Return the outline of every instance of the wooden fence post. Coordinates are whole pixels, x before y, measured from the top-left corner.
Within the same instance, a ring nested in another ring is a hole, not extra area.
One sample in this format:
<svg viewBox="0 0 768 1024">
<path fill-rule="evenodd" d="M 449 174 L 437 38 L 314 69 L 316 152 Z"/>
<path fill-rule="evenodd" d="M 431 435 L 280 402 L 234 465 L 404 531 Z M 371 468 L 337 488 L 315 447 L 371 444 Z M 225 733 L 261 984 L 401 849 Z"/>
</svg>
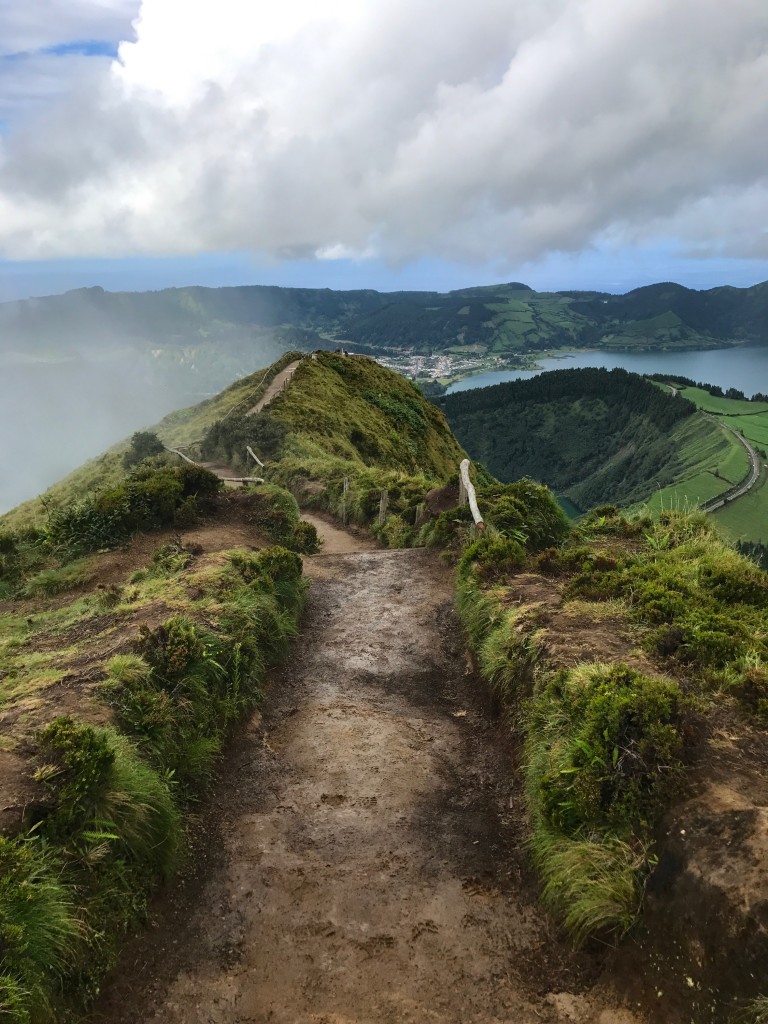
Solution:
<svg viewBox="0 0 768 1024">
<path fill-rule="evenodd" d="M 349 477 L 344 477 L 343 481 L 342 504 L 342 516 L 341 516 L 343 525 L 347 525 L 347 496 L 349 488 Z"/>
<path fill-rule="evenodd" d="M 388 491 L 382 488 L 380 496 L 379 514 L 378 519 L 379 524 L 382 526 L 385 520 L 388 506 Z"/>
<path fill-rule="evenodd" d="M 464 491 L 469 504 L 474 522 L 478 531 L 483 531 L 485 527 L 477 502 L 475 489 L 469 477 L 469 459 L 464 459 L 460 465 L 460 476 Z"/>
<path fill-rule="evenodd" d="M 251 447 L 251 446 L 247 445 L 246 448 L 247 453 L 251 456 L 260 467 L 264 468 L 264 464 L 255 453 Z"/>
</svg>

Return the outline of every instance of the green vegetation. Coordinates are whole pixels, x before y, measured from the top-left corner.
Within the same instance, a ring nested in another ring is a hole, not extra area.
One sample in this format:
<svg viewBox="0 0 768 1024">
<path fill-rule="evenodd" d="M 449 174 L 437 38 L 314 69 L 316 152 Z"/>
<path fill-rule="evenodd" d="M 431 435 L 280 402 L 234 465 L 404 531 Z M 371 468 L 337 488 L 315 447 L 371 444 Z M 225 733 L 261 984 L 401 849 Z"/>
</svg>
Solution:
<svg viewBox="0 0 768 1024">
<path fill-rule="evenodd" d="M 88 582 L 87 564 L 80 556 L 121 545 L 136 533 L 168 527 L 189 528 L 196 523 L 199 512 L 211 512 L 222 485 L 218 478 L 204 469 L 187 464 L 168 464 L 162 455 L 141 462 L 121 481 L 62 506 L 49 505 L 46 525 L 36 528 L 0 533 L 0 599 L 15 596 L 52 596 L 82 586 Z"/>
<path fill-rule="evenodd" d="M 415 385 L 369 359 L 322 353 L 301 362 L 288 389 L 271 403 L 268 415 L 287 430 L 277 461 L 267 467 L 267 477 L 296 494 L 301 504 L 327 509 L 342 518 L 371 526 L 384 543 L 397 547 L 413 542 L 418 535 L 420 513 L 429 490 L 457 475 L 459 461 L 465 456 L 450 431 L 441 412 L 427 400 Z M 382 491 L 388 492 L 388 508 L 384 523 L 377 522 Z"/>
<path fill-rule="evenodd" d="M 368 359 L 324 352 L 302 360 L 289 387 L 262 414 L 247 416 L 276 367 L 164 422 L 157 430 L 163 441 L 243 469 L 246 444 L 259 453 L 268 483 L 226 499 L 207 471 L 152 452 L 151 434 L 138 435 L 106 457 L 101 478 L 94 471 L 69 481 L 71 500 L 50 503 L 45 521 L 10 516 L 0 537 L 0 585 L 17 600 L 60 595 L 54 605 L 0 614 L 2 701 L 38 724 L 22 736 L 34 751 L 37 785 L 43 793 L 18 837 L 0 842 L 10 884 L 0 890 L 4 978 L 0 1004 L 11 1021 L 46 1021 L 64 1005 L 93 996 L 121 936 L 142 919 L 151 887 L 173 870 L 183 845 L 183 814 L 206 791 L 229 728 L 259 702 L 265 670 L 285 656 L 306 590 L 298 552 L 317 551 L 317 535 L 299 516 L 299 502 L 369 526 L 390 546 L 418 543 L 446 548 L 457 558 L 457 605 L 480 669 L 520 742 L 534 862 L 540 874 L 544 899 L 576 943 L 620 937 L 633 925 L 641 903 L 660 820 L 695 757 L 696 721 L 722 705 L 757 729 L 768 725 L 768 583 L 762 570 L 719 540 L 706 516 L 670 508 L 628 517 L 604 505 L 572 527 L 549 489 L 527 478 L 501 484 L 479 465 L 472 468 L 487 529 L 479 535 L 465 505 L 429 517 L 426 500 L 450 496 L 463 452 L 440 411 L 407 381 Z M 460 395 L 480 454 L 548 477 L 583 507 L 612 492 L 634 502 L 654 483 L 710 477 L 725 489 L 741 474 L 741 445 L 684 399 L 622 371 L 562 371 L 526 385 Z M 277 547 L 202 554 L 179 537 L 167 538 L 132 576 L 89 591 L 99 574 L 93 551 L 123 542 L 134 533 L 215 516 L 228 500 L 242 524 Z M 87 663 L 91 687 L 78 716 L 39 721 L 53 683 L 78 662 Z M 515 332 L 536 323 L 524 308 L 495 310 Z M 583 643 L 563 660 L 551 638 L 580 629 Z M 92 645 L 117 653 L 93 674 Z M 467 294 L 457 315 L 471 321 L 474 300 Z M 504 450 L 490 443 L 504 428 L 512 439 Z M 536 430 L 546 442 L 546 456 L 533 452 Z M 70 588 L 82 591 L 74 601 L 60 599 Z M 673 319 L 661 317 L 665 331 L 679 329 Z M 648 452 L 635 442 L 650 435 Z"/>
<path fill-rule="evenodd" d="M 7 332 L 41 349 L 62 337 L 86 337 L 94 316 L 110 322 L 114 332 L 132 338 L 139 347 L 165 350 L 171 337 L 178 344 L 195 345 L 195 356 L 207 364 L 205 336 L 215 330 L 218 357 L 239 354 L 245 341 L 270 341 L 283 347 L 317 348 L 319 337 L 346 339 L 374 348 L 415 348 L 419 351 L 474 347 L 497 351 L 548 348 L 574 344 L 609 347 L 670 348 L 712 347 L 737 341 L 764 342 L 768 289 L 765 284 L 746 289 L 720 288 L 699 292 L 668 283 L 636 289 L 624 295 L 568 291 L 553 293 L 536 292 L 522 283 L 511 283 L 457 290 L 450 293 L 420 292 L 333 291 L 328 289 L 295 289 L 257 286 L 211 289 L 195 287 L 143 293 L 108 293 L 96 288 L 5 306 Z"/>
<path fill-rule="evenodd" d="M 147 459 L 164 453 L 164 447 L 158 436 L 150 431 L 139 431 L 132 435 L 129 448 L 123 455 L 122 464 L 125 469 L 130 469 Z"/>
<path fill-rule="evenodd" d="M 132 606 L 162 594 L 166 604 L 186 602 L 187 615 L 176 613 L 160 626 L 140 630 L 139 654 L 122 654 L 111 659 L 101 694 L 113 711 L 115 725 L 105 728 L 63 716 L 39 730 L 31 741 L 36 752 L 36 780 L 44 795 L 33 804 L 20 836 L 0 841 L 0 931 L 3 943 L 3 981 L 0 1004 L 10 1021 L 53 1020 L 65 1004 L 86 1002 L 98 992 L 101 977 L 113 964 L 119 939 L 129 929 L 142 922 L 150 889 L 177 867 L 182 839 L 181 814 L 190 803 L 197 801 L 212 778 L 215 761 L 230 726 L 258 703 L 265 670 L 285 656 L 289 640 L 294 636 L 306 589 L 299 556 L 278 546 L 257 552 L 232 553 L 195 572 L 182 561 L 171 567 L 168 552 L 161 559 L 168 567 L 162 576 L 149 574 L 133 591 Z M 42 630 L 82 623 L 85 610 L 98 619 L 98 605 L 80 602 L 43 617 Z M 192 581 L 199 592 L 193 607 L 183 595 Z M 0 655 L 7 666 L 15 648 L 11 642 Z M 29 696 L 29 680 L 16 699 Z"/>
<path fill-rule="evenodd" d="M 731 456 L 741 447 L 695 413 L 695 406 L 623 370 L 581 369 L 553 371 L 536 377 L 458 393 L 439 400 L 455 432 L 467 449 L 503 481 L 527 475 L 544 481 L 579 508 L 586 509 L 609 499 L 625 505 L 649 498 L 654 491 L 693 474 L 708 459 L 714 471 L 724 473 L 716 494 L 730 486 L 723 470 L 733 471 Z"/>
<path fill-rule="evenodd" d="M 152 429 L 151 433 L 157 435 L 167 447 L 194 446 L 215 423 L 253 407 L 279 372 L 298 357 L 298 353 L 291 351 L 284 354 L 270 367 L 238 380 L 216 396 L 191 407 L 171 413 Z M 130 450 L 132 441 L 128 440 L 117 445 L 52 486 L 41 498 L 23 503 L 0 518 L 0 530 L 16 531 L 45 526 L 50 508 L 67 506 L 96 492 L 124 484 L 126 474 L 122 458 Z M 178 456 L 167 455 L 168 464 L 178 465 Z"/>
<path fill-rule="evenodd" d="M 655 829 L 664 810 L 684 783 L 685 766 L 693 754 L 688 720 L 728 703 L 755 725 L 768 723 L 768 578 L 758 567 L 723 543 L 706 515 L 665 510 L 654 522 L 648 514 L 627 518 L 608 505 L 596 510 L 568 533 L 550 537 L 516 521 L 506 529 L 499 518 L 487 539 L 474 540 L 459 510 L 442 514 L 435 527 L 439 537 L 452 518 L 465 545 L 458 567 L 458 608 L 480 668 L 513 727 L 525 740 L 524 775 L 532 829 L 531 850 L 543 882 L 543 896 L 577 943 L 623 934 L 637 918 L 647 874 L 654 864 Z M 623 660 L 562 665 L 550 656 L 548 639 L 583 619 L 589 656 L 600 658 L 602 629 L 626 638 Z M 516 574 L 542 573 L 552 579 L 563 599 L 550 607 L 516 596 Z"/>
<path fill-rule="evenodd" d="M 301 521 L 296 497 L 274 482 L 234 496 L 223 496 L 218 477 L 157 448 L 163 443 L 197 446 L 212 457 L 235 462 L 247 443 L 267 458 L 270 477 L 294 484 L 298 494 L 317 478 L 316 499 L 327 508 L 343 500 L 347 514 L 367 523 L 377 516 L 381 486 L 389 488 L 389 513 L 378 530 L 391 545 L 415 540 L 417 515 L 428 491 L 454 473 L 462 454 L 439 411 L 411 384 L 370 361 L 323 355 L 303 363 L 290 390 L 265 415 L 245 416 L 278 370 L 294 357 L 196 408 L 170 417 L 155 432 L 140 432 L 49 497 L 34 527 L 22 514 L 7 516 L 0 539 L 0 581 L 5 595 L 21 600 L 59 598 L 57 605 L 27 605 L 34 614 L 0 614 L 0 669 L 4 678 L 2 701 L 26 724 L 3 745 L 33 759 L 40 800 L 34 800 L 16 838 L 4 840 L 0 854 L 8 865 L 0 902 L 4 978 L 0 1004 L 12 1022 L 53 1020 L 67 1007 L 89 1003 L 114 959 L 121 935 L 142 921 L 152 887 L 175 870 L 183 843 L 183 813 L 206 791 L 229 728 L 259 702 L 265 670 L 285 656 L 306 591 L 298 552 L 318 550 L 315 528 Z M 100 551 L 125 544 L 136 534 L 213 523 L 222 511 L 278 547 L 203 556 L 198 546 L 167 538 L 131 577 L 106 584 L 99 582 Z M 105 677 L 79 694 L 75 712 L 49 720 L 56 706 L 55 683 L 88 664 L 88 681 Z M 108 661 L 103 651 L 122 650 Z M 106 705 L 111 724 L 103 726 Z"/>
<path fill-rule="evenodd" d="M 742 478 L 747 475 L 748 457 L 743 446 L 731 433 L 742 434 L 764 458 L 768 448 L 768 405 L 763 396 L 756 396 L 750 401 L 732 390 L 722 395 L 721 389 L 702 385 L 690 386 L 690 382 L 671 381 L 672 386 L 684 385 L 679 393 L 718 421 L 723 436 L 729 436 L 732 443 L 740 448 L 742 454 L 733 456 L 731 465 L 724 464 L 721 471 L 723 477 L 737 478 L 740 467 L 744 466 Z M 714 512 L 713 517 L 723 535 L 733 542 L 768 543 L 768 490 L 766 486 L 766 474 L 764 470 L 758 482 L 751 491 Z M 688 485 L 689 491 L 695 486 L 692 480 Z"/>
<path fill-rule="evenodd" d="M 676 451 L 676 481 L 665 485 L 658 479 L 655 488 L 647 499 L 647 506 L 654 514 L 666 509 L 692 509 L 701 503 L 719 495 L 746 477 L 749 470 L 749 458 L 743 445 L 731 434 L 703 416 L 690 416 L 674 428 L 670 436 Z M 606 495 L 607 500 L 612 500 L 612 495 Z"/>
</svg>

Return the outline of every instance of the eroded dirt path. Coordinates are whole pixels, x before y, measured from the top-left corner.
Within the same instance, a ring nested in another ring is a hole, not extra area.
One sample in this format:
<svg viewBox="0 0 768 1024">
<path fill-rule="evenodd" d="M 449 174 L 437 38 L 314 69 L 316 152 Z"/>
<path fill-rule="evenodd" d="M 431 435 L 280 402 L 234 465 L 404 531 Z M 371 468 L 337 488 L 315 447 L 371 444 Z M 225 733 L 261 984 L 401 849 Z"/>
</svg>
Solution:
<svg viewBox="0 0 768 1024">
<path fill-rule="evenodd" d="M 283 388 L 291 378 L 300 364 L 301 360 L 296 360 L 288 365 L 276 375 L 272 382 L 268 386 L 264 394 L 253 407 L 248 410 L 247 415 L 251 415 L 261 411 L 269 405 L 272 400 Z"/>
<path fill-rule="evenodd" d="M 156 910 L 157 927 L 128 947 L 119 974 L 94 1018 L 97 1022 L 163 1024 L 381 1024 L 399 1022 L 446 1024 L 633 1023 L 609 994 L 588 993 L 595 962 L 577 959 L 553 936 L 526 872 L 518 815 L 520 794 L 498 739 L 503 731 L 488 715 L 466 665 L 454 610 L 452 573 L 429 552 L 414 550 L 322 554 L 306 561 L 314 586 L 303 631 L 287 667 L 270 682 L 264 719 L 255 718 L 233 744 L 215 800 L 210 832 L 199 841 L 197 873 L 171 892 Z"/>
</svg>

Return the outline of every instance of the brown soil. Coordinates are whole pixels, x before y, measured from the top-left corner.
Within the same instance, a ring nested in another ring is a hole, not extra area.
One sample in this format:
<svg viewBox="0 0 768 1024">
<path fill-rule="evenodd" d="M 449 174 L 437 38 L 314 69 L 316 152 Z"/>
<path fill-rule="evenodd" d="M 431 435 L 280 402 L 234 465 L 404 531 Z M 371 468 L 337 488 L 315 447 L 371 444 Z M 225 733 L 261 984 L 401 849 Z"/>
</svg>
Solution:
<svg viewBox="0 0 768 1024">
<path fill-rule="evenodd" d="M 9 697 L 5 695 L 0 711 L 0 806 L 0 834 L 15 834 L 22 825 L 24 812 L 41 796 L 38 788 L 32 781 L 34 766 L 28 754 L 28 740 L 36 730 L 60 715 L 70 715 L 96 725 L 110 721 L 111 711 L 99 697 L 99 690 L 104 678 L 104 665 L 112 655 L 132 650 L 141 624 L 157 628 L 173 611 L 161 600 L 132 609 L 88 615 L 64 630 L 39 628 L 35 619 L 44 611 L 59 608 L 88 593 L 96 593 L 111 585 L 127 585 L 133 572 L 150 564 L 152 553 L 164 544 L 180 538 L 179 532 L 166 530 L 138 536 L 122 549 L 92 556 L 88 564 L 86 584 L 50 599 L 23 600 L 0 602 L 0 613 L 25 617 L 29 623 L 29 635 L 19 648 L 33 656 L 50 651 L 51 661 L 44 666 L 58 673 L 51 681 Z M 247 523 L 247 502 L 238 494 L 224 494 L 213 518 L 203 520 L 200 525 L 180 535 L 184 545 L 200 552 L 192 559 L 191 568 L 200 569 L 219 552 L 240 547 L 260 548 L 270 543 Z M 196 596 L 190 591 L 190 609 Z"/>
<path fill-rule="evenodd" d="M 302 518 L 315 527 L 322 543 L 320 554 L 337 554 L 367 551 L 377 549 L 379 546 L 373 537 L 366 531 L 352 527 L 340 528 L 336 520 L 330 516 L 320 512 L 311 512 L 303 511 Z"/>
<path fill-rule="evenodd" d="M 264 394 L 254 406 L 246 413 L 249 415 L 262 411 L 283 388 L 290 379 L 297 368 L 300 364 L 300 359 L 291 363 L 278 373 L 274 379 L 268 386 Z"/>
<path fill-rule="evenodd" d="M 507 731 L 489 717 L 478 681 L 466 673 L 460 631 L 453 613 L 452 572 L 426 551 L 412 550 L 320 555 L 305 562 L 314 584 L 303 632 L 286 669 L 270 681 L 265 719 L 255 718 L 233 744 L 187 879 L 155 906 L 156 927 L 128 946 L 115 979 L 93 1018 L 103 1024 L 246 1024 L 423 1022 L 633 1024 L 638 1021 L 609 989 L 594 985 L 602 961 L 572 954 L 558 939 L 540 908 L 527 868 L 518 788 L 503 738 Z"/>
<path fill-rule="evenodd" d="M 586 661 L 603 662 L 623 662 L 651 675 L 659 675 L 659 670 L 639 647 L 639 629 L 627 621 L 618 608 L 614 611 L 609 604 L 579 602 L 563 603 L 563 581 L 533 573 L 521 573 L 511 579 L 505 593 L 504 603 L 511 606 L 517 605 L 534 613 L 537 632 L 536 643 L 542 654 L 553 667 L 570 668 Z"/>
</svg>

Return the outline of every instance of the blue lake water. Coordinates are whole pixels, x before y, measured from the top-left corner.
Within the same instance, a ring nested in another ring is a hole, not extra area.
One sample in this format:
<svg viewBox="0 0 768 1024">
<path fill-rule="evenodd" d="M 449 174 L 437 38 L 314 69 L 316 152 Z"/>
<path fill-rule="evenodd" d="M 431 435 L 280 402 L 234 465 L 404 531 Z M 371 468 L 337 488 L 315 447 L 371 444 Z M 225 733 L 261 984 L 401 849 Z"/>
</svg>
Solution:
<svg viewBox="0 0 768 1024">
<path fill-rule="evenodd" d="M 547 370 L 590 367 L 621 368 L 641 374 L 666 373 L 672 376 L 678 374 L 695 380 L 718 385 L 724 388 L 733 387 L 743 391 L 748 396 L 756 392 L 768 393 L 768 347 L 754 348 L 742 347 L 707 351 L 642 353 L 624 352 L 578 352 L 538 360 L 543 369 L 539 371 L 511 370 L 485 373 L 470 377 L 451 385 L 447 390 L 448 394 L 470 389 L 498 384 L 507 381 L 531 377 Z"/>
</svg>

